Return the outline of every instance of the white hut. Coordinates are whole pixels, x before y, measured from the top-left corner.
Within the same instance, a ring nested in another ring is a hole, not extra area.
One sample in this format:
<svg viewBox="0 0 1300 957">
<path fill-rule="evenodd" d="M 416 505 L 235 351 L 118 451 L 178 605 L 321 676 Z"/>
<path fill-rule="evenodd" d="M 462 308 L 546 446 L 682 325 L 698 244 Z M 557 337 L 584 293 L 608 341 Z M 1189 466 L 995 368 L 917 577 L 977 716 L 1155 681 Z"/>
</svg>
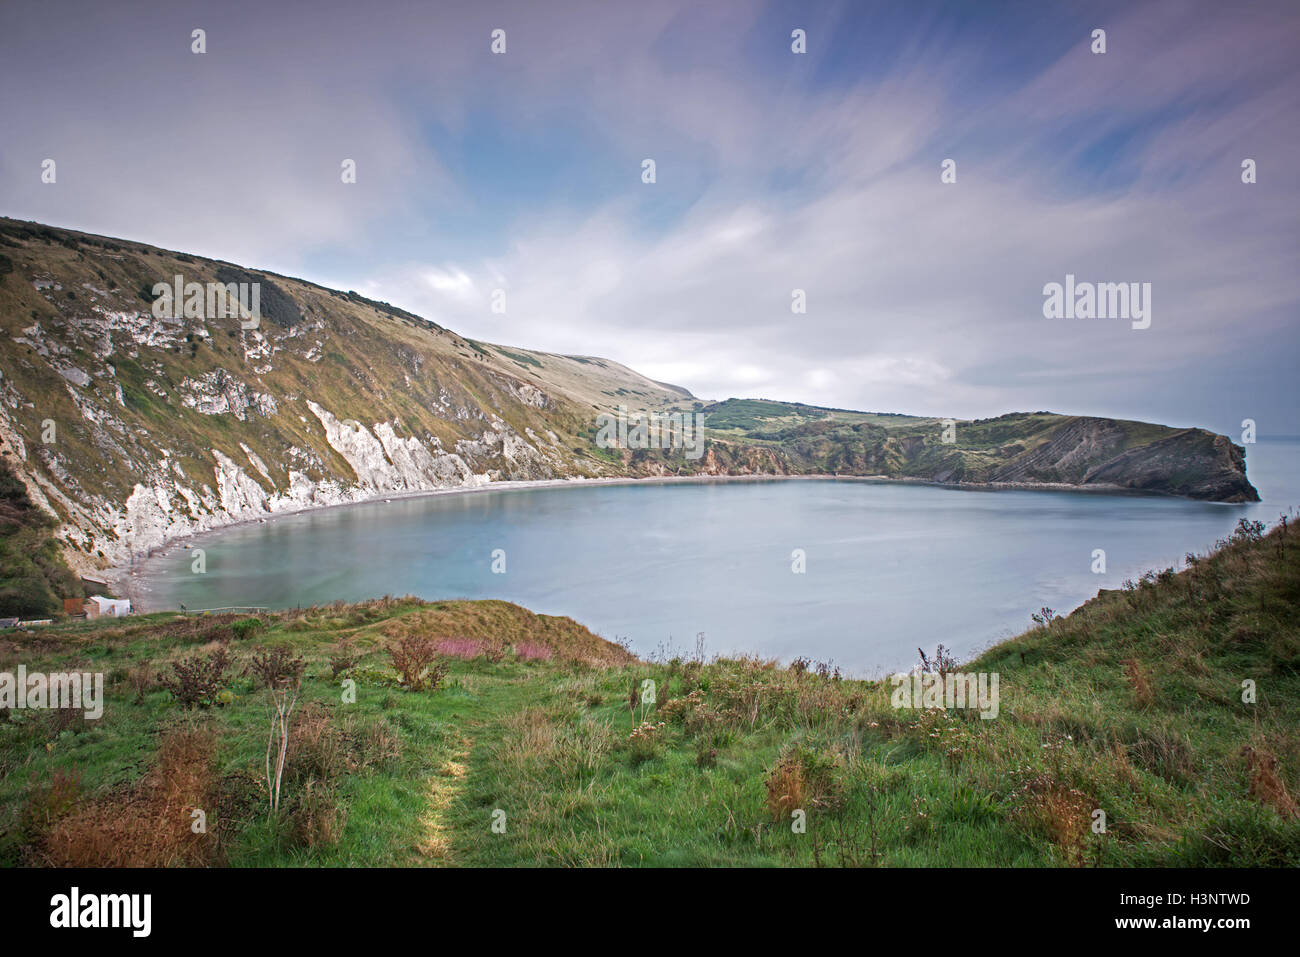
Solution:
<svg viewBox="0 0 1300 957">
<path fill-rule="evenodd" d="M 131 614 L 131 604 L 129 599 L 118 599 L 101 596 L 93 596 L 85 600 L 84 607 L 88 618 L 95 618 L 103 616 L 119 617 Z"/>
</svg>

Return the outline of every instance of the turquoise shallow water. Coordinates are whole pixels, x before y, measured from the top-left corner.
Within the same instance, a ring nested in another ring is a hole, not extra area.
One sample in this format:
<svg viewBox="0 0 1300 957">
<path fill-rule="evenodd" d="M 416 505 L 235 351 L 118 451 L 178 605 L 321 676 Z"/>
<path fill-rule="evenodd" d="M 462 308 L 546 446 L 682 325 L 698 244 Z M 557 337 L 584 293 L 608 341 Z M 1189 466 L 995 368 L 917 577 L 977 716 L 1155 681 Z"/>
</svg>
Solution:
<svg viewBox="0 0 1300 957">
<path fill-rule="evenodd" d="M 266 524 L 233 528 L 203 540 L 208 571 L 194 576 L 184 550 L 149 562 L 139 580 L 152 606 L 197 608 L 240 604 L 279 607 L 390 595 L 508 599 L 542 613 L 570 615 L 608 638 L 626 638 L 635 652 L 694 651 L 697 633 L 704 633 L 706 651 L 831 660 L 852 674 L 867 675 L 912 665 L 918 645 L 930 650 L 940 641 L 964 655 L 1028 627 L 1030 613 L 1045 605 L 1061 612 L 1148 569 L 1178 564 L 1187 551 L 1204 551 L 1245 516 L 1273 522 L 1286 508 L 1300 506 L 1300 441 L 1271 441 L 1248 448 L 1248 471 L 1265 502 L 1233 507 L 1161 497 L 1042 491 L 971 491 L 931 486 L 859 481 L 764 481 L 543 488 L 394 500 L 285 517 Z M 1093 574 L 1093 549 L 1105 549 L 1107 572 Z M 792 572 L 793 550 L 806 555 L 806 572 Z M 493 552 L 505 553 L 505 574 L 493 573 Z"/>
</svg>

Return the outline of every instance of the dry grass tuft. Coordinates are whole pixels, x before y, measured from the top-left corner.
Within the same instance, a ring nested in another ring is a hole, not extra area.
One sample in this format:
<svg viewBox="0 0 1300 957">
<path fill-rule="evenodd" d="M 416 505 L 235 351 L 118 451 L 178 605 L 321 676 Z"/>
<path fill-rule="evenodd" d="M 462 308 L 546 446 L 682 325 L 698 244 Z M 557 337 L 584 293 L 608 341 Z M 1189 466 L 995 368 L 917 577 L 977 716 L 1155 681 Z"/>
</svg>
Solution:
<svg viewBox="0 0 1300 957">
<path fill-rule="evenodd" d="M 1247 745 L 1240 752 L 1246 761 L 1250 785 L 1249 794 L 1261 803 L 1273 808 L 1284 818 L 1300 818 L 1300 808 L 1278 771 L 1279 763 L 1275 755 L 1263 746 L 1257 748 Z"/>
<path fill-rule="evenodd" d="M 788 821 L 793 811 L 800 810 L 810 813 L 817 810 L 834 810 L 843 802 L 844 788 L 839 774 L 840 762 L 837 756 L 795 744 L 786 750 L 769 773 L 765 782 L 768 807 L 775 822 Z"/>
<path fill-rule="evenodd" d="M 1144 709 L 1149 708 L 1154 702 L 1154 692 L 1149 674 L 1140 661 L 1136 659 L 1127 659 L 1123 661 L 1124 669 L 1124 676 L 1133 692 L 1137 705 Z"/>
<path fill-rule="evenodd" d="M 171 731 L 163 738 L 154 767 L 136 787 L 78 806 L 52 823 L 40 847 L 47 864 L 57 867 L 136 867 L 205 866 L 216 862 L 218 851 L 216 836 L 204 830 L 196 833 L 196 810 L 206 813 L 214 807 L 214 735 L 205 729 L 190 727 Z"/>
<path fill-rule="evenodd" d="M 1012 796 L 1018 801 L 1014 815 L 1045 836 L 1060 850 L 1062 855 L 1071 866 L 1083 866 L 1085 841 L 1088 835 L 1096 802 L 1077 789 L 1067 787 L 1050 774 L 1037 774 L 1027 780 Z"/>
</svg>

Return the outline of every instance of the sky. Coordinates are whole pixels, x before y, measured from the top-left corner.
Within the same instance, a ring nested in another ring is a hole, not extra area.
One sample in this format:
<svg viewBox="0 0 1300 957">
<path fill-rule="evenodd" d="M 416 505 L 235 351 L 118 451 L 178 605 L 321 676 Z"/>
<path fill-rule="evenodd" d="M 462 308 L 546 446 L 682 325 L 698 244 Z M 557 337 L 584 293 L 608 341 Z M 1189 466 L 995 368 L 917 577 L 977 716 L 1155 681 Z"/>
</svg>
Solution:
<svg viewBox="0 0 1300 957">
<path fill-rule="evenodd" d="M 476 339 L 562 353 L 606 356 L 706 398 L 761 397 L 849 408 L 971 418 L 1039 409 L 1204 426 L 1239 438 L 1243 418 L 1255 419 L 1260 435 L 1295 435 L 1300 334 L 1300 183 L 1300 4 L 1292 2 L 815 2 L 393 2 L 4 2 L 0 4 L 0 214 L 164 246 L 295 276 L 391 302 Z M 1082 283 L 1151 283 L 1149 329 L 1121 319 L 1045 318 L 1044 287 L 1072 275 Z M 41 182 L 43 160 L 56 160 L 56 182 Z M 193 30 L 205 30 L 206 53 L 193 53 Z M 793 290 L 804 290 L 807 312 L 792 312 Z M 1244 159 L 1255 160 L 1255 183 L 1242 182 Z M 805 31 L 806 53 L 793 52 L 793 30 Z M 505 30 L 505 53 L 491 51 L 496 29 Z M 1105 30 L 1106 52 L 1093 52 L 1095 29 Z M 643 182 L 643 160 L 655 161 L 655 182 Z M 342 162 L 351 159 L 357 181 L 343 183 Z M 955 182 L 941 181 L 944 161 L 955 162 Z"/>
</svg>

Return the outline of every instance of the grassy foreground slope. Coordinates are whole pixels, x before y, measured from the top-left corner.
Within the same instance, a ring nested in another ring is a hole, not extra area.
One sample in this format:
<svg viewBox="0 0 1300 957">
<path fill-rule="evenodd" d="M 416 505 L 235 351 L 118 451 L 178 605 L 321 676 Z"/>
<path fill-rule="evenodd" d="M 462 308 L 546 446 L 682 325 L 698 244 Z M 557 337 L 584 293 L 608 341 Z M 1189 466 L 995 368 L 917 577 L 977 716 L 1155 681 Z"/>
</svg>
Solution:
<svg viewBox="0 0 1300 957">
<path fill-rule="evenodd" d="M 385 600 L 250 619 L 166 615 L 35 631 L 0 647 L 0 670 L 105 670 L 109 690 L 103 719 L 86 722 L 65 712 L 15 712 L 0 719 L 0 860 L 9 865 L 163 863 L 250 865 L 1205 865 L 1300 866 L 1300 736 L 1300 537 L 1280 526 L 1266 535 L 1246 524 L 1208 556 L 1192 557 L 1185 572 L 1153 574 L 991 649 L 959 670 L 1000 674 L 1000 714 L 983 721 L 974 710 L 893 709 L 890 683 L 842 679 L 829 667 L 744 660 L 639 661 L 568 619 L 537 616 L 508 603 Z M 268 814 L 263 783 L 268 727 L 264 696 L 249 668 L 255 649 L 285 646 L 306 659 L 279 815 Z M 184 712 L 158 680 L 180 658 L 224 652 L 234 659 L 227 678 L 213 685 L 213 705 Z M 401 686 L 385 647 L 421 636 L 436 641 L 445 673 L 434 691 Z M 658 685 L 655 705 L 640 698 L 647 678 Z M 355 680 L 356 703 L 343 703 L 340 685 Z M 206 814 L 207 834 L 192 833 L 195 809 Z M 795 809 L 807 812 L 804 834 L 790 826 Z M 1093 832 L 1097 809 L 1105 812 L 1105 833 Z"/>
</svg>

